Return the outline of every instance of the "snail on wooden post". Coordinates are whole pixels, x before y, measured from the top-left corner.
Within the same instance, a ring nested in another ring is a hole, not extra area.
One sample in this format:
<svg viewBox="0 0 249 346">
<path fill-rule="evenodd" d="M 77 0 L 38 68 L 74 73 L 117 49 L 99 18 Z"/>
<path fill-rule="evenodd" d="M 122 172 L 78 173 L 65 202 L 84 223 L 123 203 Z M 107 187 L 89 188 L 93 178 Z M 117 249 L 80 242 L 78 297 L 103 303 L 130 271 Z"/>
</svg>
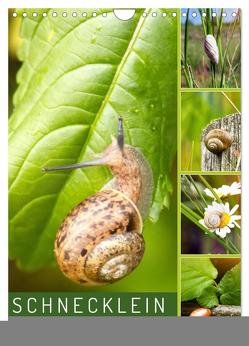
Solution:
<svg viewBox="0 0 249 346">
<path fill-rule="evenodd" d="M 220 129 L 213 129 L 207 134 L 204 140 L 205 145 L 209 151 L 215 154 L 219 154 L 223 152 L 225 150 L 230 147 L 233 141 L 231 136 L 227 131 Z"/>
<path fill-rule="evenodd" d="M 153 187 L 153 180 L 152 171 L 149 164 L 143 155 L 138 149 L 124 143 L 122 118 L 118 119 L 118 139 L 112 138 L 112 142 L 103 153 L 93 160 L 75 164 L 63 166 L 44 168 L 44 172 L 67 169 L 81 168 L 91 166 L 108 166 L 114 177 L 99 192 L 87 198 L 74 208 L 65 219 L 59 229 L 55 241 L 55 255 L 59 266 L 64 275 L 73 281 L 85 285 L 102 285 L 114 282 L 124 277 L 137 267 L 143 257 L 144 249 L 144 240 L 142 235 L 143 219 L 147 216 L 152 199 Z"/>
</svg>

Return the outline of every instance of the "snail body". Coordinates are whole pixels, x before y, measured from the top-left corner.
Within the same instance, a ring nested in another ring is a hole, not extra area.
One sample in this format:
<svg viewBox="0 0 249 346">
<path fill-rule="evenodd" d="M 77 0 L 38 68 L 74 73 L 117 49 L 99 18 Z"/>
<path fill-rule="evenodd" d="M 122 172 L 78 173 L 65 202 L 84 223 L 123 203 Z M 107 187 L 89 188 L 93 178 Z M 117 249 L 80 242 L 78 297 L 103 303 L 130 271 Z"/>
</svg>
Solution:
<svg viewBox="0 0 249 346">
<path fill-rule="evenodd" d="M 139 150 L 129 145 L 123 145 L 122 120 L 119 120 L 119 136 L 117 140 L 113 138 L 112 142 L 102 154 L 97 159 L 79 164 L 48 168 L 44 171 L 100 165 L 107 165 L 113 174 L 113 179 L 106 184 L 100 191 L 81 202 L 70 212 L 61 225 L 57 233 L 54 248 L 58 265 L 64 275 L 73 281 L 85 285 L 102 285 L 114 282 L 127 275 L 139 265 L 144 253 L 144 240 L 142 235 L 143 221 L 147 214 L 151 201 L 153 189 L 151 168 Z"/>
<path fill-rule="evenodd" d="M 227 131 L 220 129 L 213 129 L 206 135 L 204 141 L 205 145 L 209 151 L 215 154 L 219 154 L 231 146 L 232 142 L 233 141 L 231 136 Z"/>
</svg>

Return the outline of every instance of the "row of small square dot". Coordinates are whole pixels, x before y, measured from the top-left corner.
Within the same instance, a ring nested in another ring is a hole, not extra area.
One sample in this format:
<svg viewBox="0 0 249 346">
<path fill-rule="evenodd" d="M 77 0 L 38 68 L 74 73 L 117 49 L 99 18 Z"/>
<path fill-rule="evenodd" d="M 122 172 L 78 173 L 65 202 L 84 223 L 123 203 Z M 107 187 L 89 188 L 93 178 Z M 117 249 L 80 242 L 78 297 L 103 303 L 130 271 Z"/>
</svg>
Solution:
<svg viewBox="0 0 249 346">
<path fill-rule="evenodd" d="M 52 16 L 55 17 L 59 16 L 58 15 L 58 13 L 56 12 L 52 12 Z M 79 16 L 78 15 L 78 13 L 76 12 L 72 12 L 72 16 L 75 17 Z M 157 17 L 158 14 L 155 12 L 151 13 L 152 17 Z M 33 17 L 37 17 L 38 15 L 38 13 L 37 12 L 33 12 L 32 15 Z M 68 13 L 66 12 L 62 12 L 62 16 L 65 17 L 67 17 Z M 13 17 L 17 17 L 19 15 L 15 12 L 12 13 Z M 22 15 L 24 17 L 28 17 L 28 15 L 25 11 Z M 88 14 L 85 12 L 83 12 L 82 15 L 84 17 L 86 17 Z M 93 17 L 96 17 L 98 13 L 94 12 L 92 14 Z M 47 13 L 45 12 L 41 14 L 43 15 L 41 16 L 46 17 L 47 15 Z M 164 17 L 168 16 L 167 15 L 167 13 L 163 12 L 162 15 Z M 103 18 L 104 17 L 107 17 L 107 13 L 102 13 Z M 176 17 L 177 13 L 175 12 L 173 12 L 172 15 L 174 17 Z M 145 13 L 144 11 L 143 16 L 144 17 L 148 16 L 148 13 Z"/>
<path fill-rule="evenodd" d="M 193 12 L 192 15 L 192 17 L 195 17 L 193 18 L 197 17 L 197 13 L 195 12 Z M 237 15 L 236 11 L 235 13 L 234 11 L 231 15 L 233 16 L 231 17 L 236 17 Z M 185 13 L 184 11 L 182 14 L 183 17 L 186 17 L 187 15 L 186 11 Z M 215 13 L 214 11 L 212 14 L 213 17 L 216 17 L 217 15 L 216 11 Z M 226 17 L 227 15 L 226 11 L 225 13 L 224 11 L 222 14 L 223 17 Z M 202 14 L 203 17 L 206 17 L 206 13 L 204 11 Z"/>
</svg>

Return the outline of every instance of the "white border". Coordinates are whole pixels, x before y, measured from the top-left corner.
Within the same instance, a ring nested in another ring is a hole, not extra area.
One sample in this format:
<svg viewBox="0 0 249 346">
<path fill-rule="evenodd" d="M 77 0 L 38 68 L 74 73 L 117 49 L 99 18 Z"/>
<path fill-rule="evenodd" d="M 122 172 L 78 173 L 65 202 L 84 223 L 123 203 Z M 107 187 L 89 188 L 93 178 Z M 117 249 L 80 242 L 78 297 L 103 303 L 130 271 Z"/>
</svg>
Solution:
<svg viewBox="0 0 249 346">
<path fill-rule="evenodd" d="M 8 23 L 7 8 L 47 8 L 51 7 L 51 0 L 38 0 L 34 3 L 29 0 L 9 0 L 7 1 L 1 1 L 0 8 L 1 37 L 0 72 L 0 104 L 1 110 L 0 139 L 1 157 L 0 184 L 1 199 L 0 210 L 1 229 L 0 232 L 0 320 L 6 320 L 8 317 L 8 282 L 7 251 L 8 247 L 7 228 L 7 219 L 8 215 L 7 202 L 7 125 L 8 103 L 8 67 L 7 55 L 8 49 Z M 242 165 L 243 169 L 243 183 L 242 204 L 243 226 L 242 237 L 243 241 L 242 246 L 242 310 L 243 316 L 249 316 L 249 295 L 245 293 L 249 293 L 249 232 L 247 222 L 249 222 L 249 212 L 248 208 L 249 202 L 249 169 L 249 151 L 246 146 L 246 144 L 249 128 L 249 105 L 247 100 L 249 93 L 249 84 L 248 80 L 249 72 L 249 46 L 245 39 L 249 34 L 249 3 L 243 0 L 237 0 L 229 3 L 229 7 L 238 7 L 242 9 L 242 60 L 243 64 L 242 85 L 243 94 L 242 109 L 243 118 L 242 133 L 243 161 Z M 148 8 L 152 7 L 157 8 L 184 8 L 188 7 L 195 8 L 201 7 L 226 8 L 228 4 L 227 0 L 220 0 L 218 4 L 216 0 L 196 0 L 186 1 L 180 0 L 172 2 L 172 0 L 136 0 L 136 2 L 128 0 L 123 4 L 117 4 L 117 0 L 102 1 L 96 0 L 52 0 L 53 7 L 64 8 Z"/>
</svg>

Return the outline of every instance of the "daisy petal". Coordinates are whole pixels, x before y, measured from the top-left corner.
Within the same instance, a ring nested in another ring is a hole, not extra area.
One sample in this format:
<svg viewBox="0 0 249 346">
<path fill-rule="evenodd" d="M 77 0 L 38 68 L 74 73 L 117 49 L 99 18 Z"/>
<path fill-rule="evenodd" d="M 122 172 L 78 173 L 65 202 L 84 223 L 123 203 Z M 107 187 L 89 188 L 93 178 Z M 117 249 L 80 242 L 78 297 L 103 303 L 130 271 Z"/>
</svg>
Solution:
<svg viewBox="0 0 249 346">
<path fill-rule="evenodd" d="M 233 215 L 238 208 L 239 208 L 239 204 L 237 204 L 229 211 L 231 212 L 228 211 L 230 215 Z"/>
</svg>

